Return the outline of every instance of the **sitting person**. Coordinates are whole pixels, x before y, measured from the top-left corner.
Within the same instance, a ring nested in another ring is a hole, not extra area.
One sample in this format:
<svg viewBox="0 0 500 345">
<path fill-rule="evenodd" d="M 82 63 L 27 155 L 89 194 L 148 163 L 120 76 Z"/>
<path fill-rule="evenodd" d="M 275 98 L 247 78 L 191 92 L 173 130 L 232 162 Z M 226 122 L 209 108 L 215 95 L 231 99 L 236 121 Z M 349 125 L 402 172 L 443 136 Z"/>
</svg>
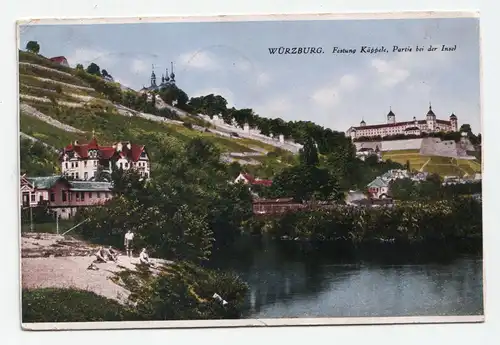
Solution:
<svg viewBox="0 0 500 345">
<path fill-rule="evenodd" d="M 111 247 L 113 246 L 109 246 L 107 250 L 107 252 L 109 260 L 116 262 L 117 262 L 118 258 L 118 252 Z"/>
<path fill-rule="evenodd" d="M 139 256 L 139 258 L 140 264 L 148 266 L 154 266 L 154 263 L 151 262 L 148 255 L 146 251 L 146 248 L 143 248 Z"/>
<path fill-rule="evenodd" d="M 110 260 L 116 262 L 118 253 L 110 246 L 107 248 L 105 248 L 101 246 L 97 251 L 95 254 L 96 258 L 95 262 L 100 263 L 105 263 L 109 261 Z"/>
</svg>

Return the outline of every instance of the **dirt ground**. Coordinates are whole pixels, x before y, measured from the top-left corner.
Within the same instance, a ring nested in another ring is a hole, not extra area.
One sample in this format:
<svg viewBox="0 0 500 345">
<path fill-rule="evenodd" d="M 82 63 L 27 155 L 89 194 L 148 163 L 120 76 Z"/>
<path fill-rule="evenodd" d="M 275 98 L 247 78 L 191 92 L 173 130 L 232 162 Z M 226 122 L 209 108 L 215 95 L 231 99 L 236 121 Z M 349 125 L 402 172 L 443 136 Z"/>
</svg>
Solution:
<svg viewBox="0 0 500 345">
<path fill-rule="evenodd" d="M 124 255 L 119 255 L 117 263 L 112 262 L 95 264 L 99 270 L 88 270 L 87 267 L 96 259 L 93 255 L 96 247 L 70 237 L 65 238 L 59 235 L 26 233 L 21 237 L 21 267 L 22 275 L 21 282 L 23 288 L 44 288 L 51 287 L 84 289 L 109 298 L 124 302 L 131 292 L 109 280 L 117 272 L 124 269 L 135 270 L 135 266 L 139 261 L 138 257 L 130 258 Z M 172 262 L 158 259 L 150 259 L 157 264 L 168 264 Z"/>
</svg>

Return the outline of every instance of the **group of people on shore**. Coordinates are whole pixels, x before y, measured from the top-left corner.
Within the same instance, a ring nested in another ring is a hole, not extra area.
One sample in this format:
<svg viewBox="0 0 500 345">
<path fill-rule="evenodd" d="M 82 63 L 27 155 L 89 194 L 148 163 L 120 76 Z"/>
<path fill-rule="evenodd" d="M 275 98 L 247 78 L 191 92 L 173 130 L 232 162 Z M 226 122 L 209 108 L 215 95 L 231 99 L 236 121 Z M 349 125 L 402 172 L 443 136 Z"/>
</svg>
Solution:
<svg viewBox="0 0 500 345">
<path fill-rule="evenodd" d="M 94 254 L 96 258 L 94 260 L 88 268 L 89 269 L 97 270 L 99 268 L 95 265 L 98 263 L 106 263 L 110 261 L 117 263 L 118 259 L 119 252 L 111 246 L 108 247 L 100 246 Z M 124 237 L 124 246 L 126 253 L 127 257 L 133 258 L 132 245 L 135 234 L 130 230 L 128 230 Z M 145 266 L 152 267 L 156 266 L 151 261 L 147 253 L 146 248 L 143 248 L 139 255 L 139 263 Z"/>
</svg>

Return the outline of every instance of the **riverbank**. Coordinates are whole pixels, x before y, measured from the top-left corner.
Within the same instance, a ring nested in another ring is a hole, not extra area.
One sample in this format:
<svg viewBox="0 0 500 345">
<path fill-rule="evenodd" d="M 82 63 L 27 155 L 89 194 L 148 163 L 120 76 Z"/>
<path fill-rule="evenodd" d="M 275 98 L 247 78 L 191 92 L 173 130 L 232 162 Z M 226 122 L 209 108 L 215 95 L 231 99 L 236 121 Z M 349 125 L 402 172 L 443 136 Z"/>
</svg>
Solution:
<svg viewBox="0 0 500 345">
<path fill-rule="evenodd" d="M 482 205 L 481 201 L 471 198 L 462 197 L 451 200 L 446 200 L 431 202 L 402 202 L 394 207 L 386 207 L 370 208 L 340 205 L 326 209 L 316 209 L 304 210 L 271 216 L 267 218 L 255 218 L 248 227 L 247 233 L 255 235 L 268 235 L 273 238 L 285 241 L 293 241 L 315 246 L 328 242 L 336 242 L 342 247 L 351 247 L 368 249 L 379 245 L 404 249 L 414 247 L 419 250 L 435 246 L 440 247 L 455 247 L 475 251 L 481 254 L 482 246 Z"/>
<path fill-rule="evenodd" d="M 117 263 L 107 263 L 97 264 L 98 270 L 86 269 L 94 259 L 95 245 L 73 238 L 50 234 L 24 233 L 21 240 L 22 257 L 21 261 L 23 302 L 22 301 L 23 315 L 30 316 L 22 322 L 79 322 L 97 320 L 105 321 L 130 320 L 174 320 L 240 318 L 241 305 L 246 292 L 246 284 L 237 277 L 227 273 L 206 269 L 184 262 L 175 262 L 154 258 L 155 268 L 145 268 L 138 265 L 138 259 L 119 255 Z M 108 319 L 101 320 L 103 313 L 96 313 L 96 306 L 100 300 L 111 309 Z M 224 305 L 213 297 L 214 293 L 222 296 L 228 303 Z M 76 308 L 79 312 L 69 313 L 69 306 Z M 45 304 L 43 300 L 51 300 Z"/>
</svg>

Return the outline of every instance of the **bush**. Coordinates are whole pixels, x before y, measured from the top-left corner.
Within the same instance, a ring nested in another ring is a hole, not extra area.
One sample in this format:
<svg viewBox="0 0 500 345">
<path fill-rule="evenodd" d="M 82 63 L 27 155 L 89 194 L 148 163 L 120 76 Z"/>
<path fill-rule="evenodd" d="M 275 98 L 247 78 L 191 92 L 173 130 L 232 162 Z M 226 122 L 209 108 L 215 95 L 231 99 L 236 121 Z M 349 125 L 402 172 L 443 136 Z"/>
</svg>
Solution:
<svg viewBox="0 0 500 345">
<path fill-rule="evenodd" d="M 103 321 L 128 321 L 141 319 L 136 313 L 114 300 L 103 297 L 91 292 L 83 290 L 69 289 L 46 288 L 33 290 L 25 289 L 22 290 L 22 323 L 49 322 L 80 322 Z"/>
<path fill-rule="evenodd" d="M 442 243 L 482 238 L 482 203 L 471 198 L 463 197 L 452 200 L 422 203 L 418 202 L 405 202 L 393 207 L 367 208 L 337 205 L 326 210 L 304 210 L 293 213 L 289 213 L 269 221 L 270 233 L 277 237 L 286 236 L 314 242 L 331 241 L 344 241 L 354 243 L 363 243 L 378 242 L 382 240 L 394 240 L 394 243 Z"/>
<path fill-rule="evenodd" d="M 233 319 L 241 317 L 245 295 L 249 287 L 236 274 L 205 269 L 186 262 L 180 262 L 165 268 L 163 273 L 155 277 L 141 271 L 135 272 L 127 271 L 120 273 L 124 286 L 131 291 L 130 302 L 135 304 L 135 309 L 145 318 L 149 320 L 182 320 L 205 319 Z M 213 297 L 215 292 L 229 303 L 224 306 Z"/>
</svg>

